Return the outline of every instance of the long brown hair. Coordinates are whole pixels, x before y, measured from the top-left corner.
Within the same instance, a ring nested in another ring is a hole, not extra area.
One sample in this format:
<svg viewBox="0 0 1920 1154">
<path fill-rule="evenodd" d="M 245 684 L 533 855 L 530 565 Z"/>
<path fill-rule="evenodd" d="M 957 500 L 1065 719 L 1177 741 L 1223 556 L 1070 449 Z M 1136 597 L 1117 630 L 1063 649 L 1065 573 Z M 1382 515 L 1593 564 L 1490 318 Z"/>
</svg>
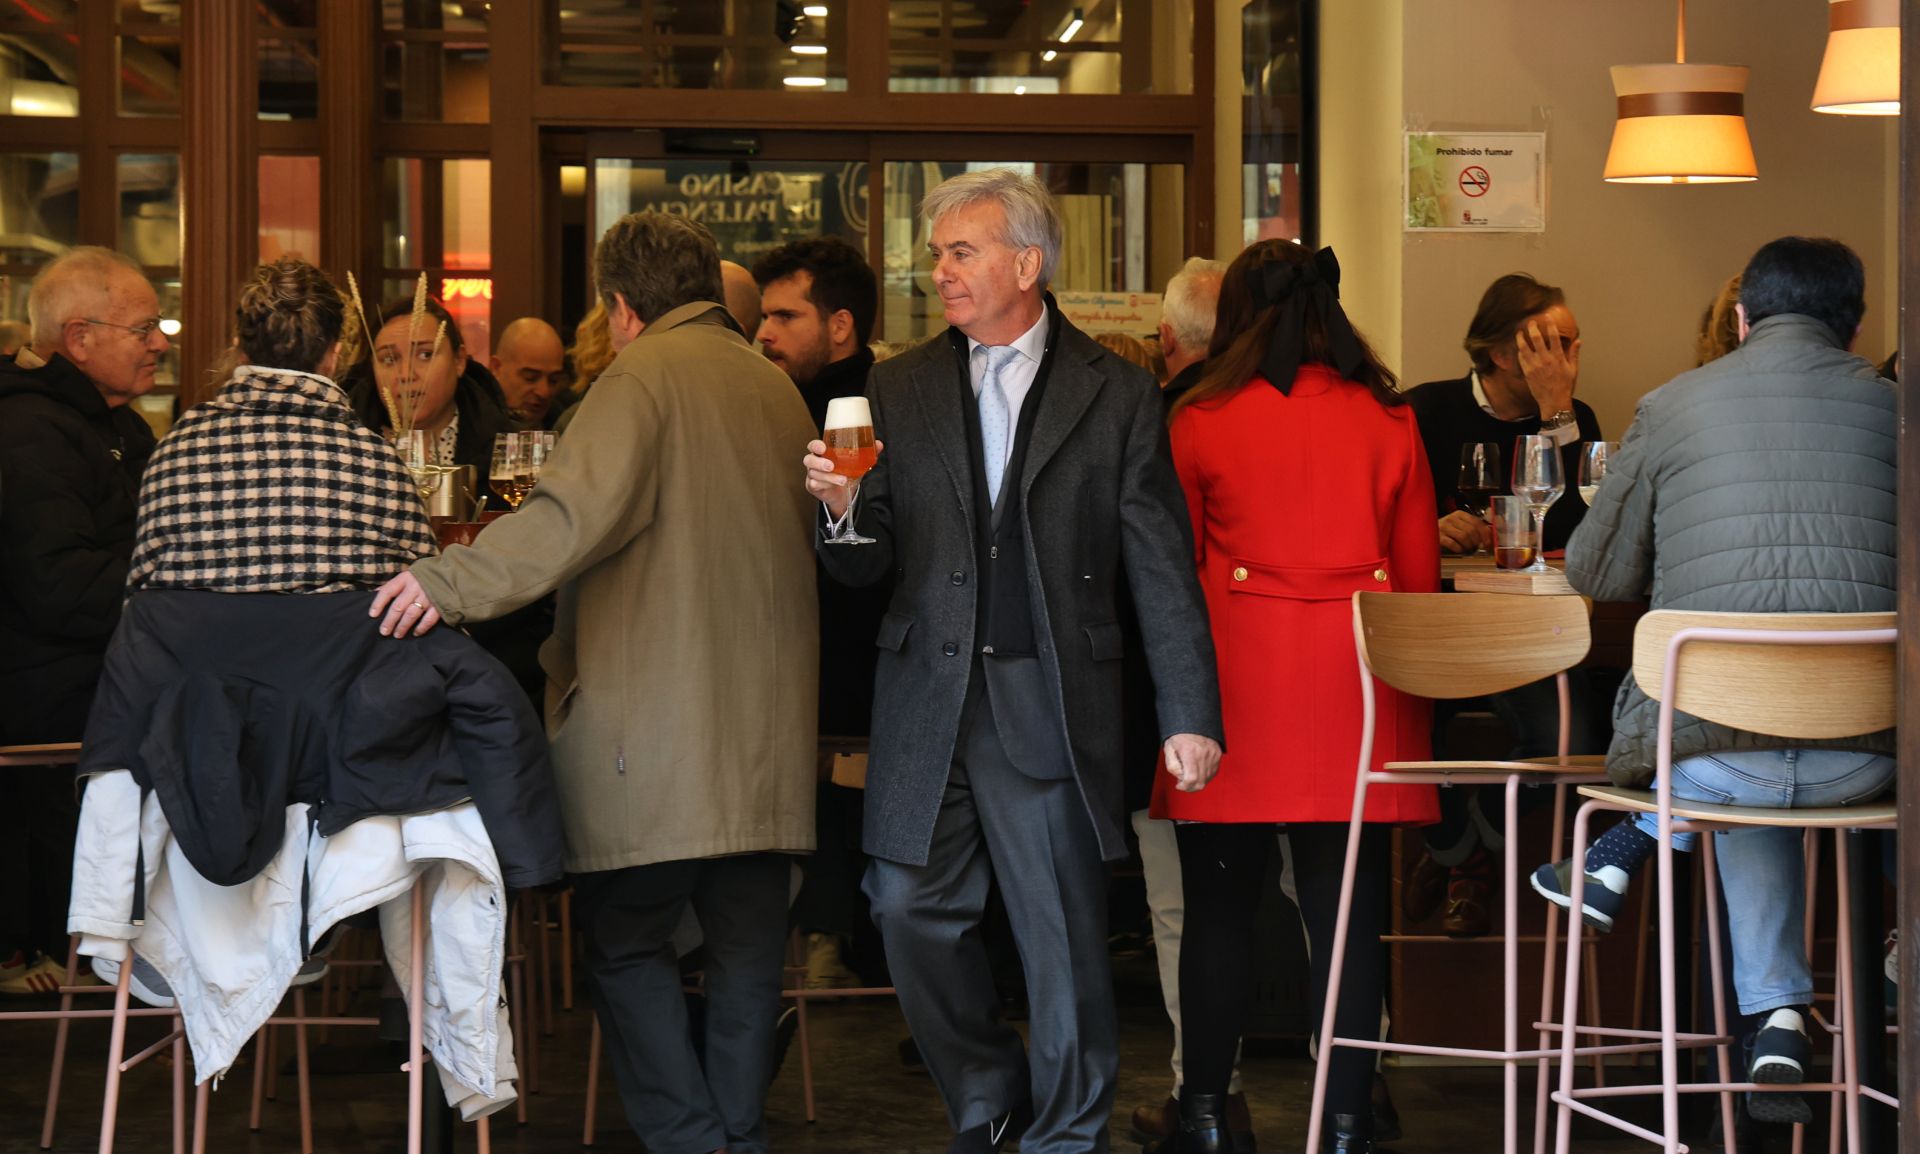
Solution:
<svg viewBox="0 0 1920 1154">
<path fill-rule="evenodd" d="M 1265 266 L 1277 263 L 1309 265 L 1314 259 L 1313 251 L 1286 240 L 1270 239 L 1253 244 L 1233 260 L 1224 274 L 1207 361 L 1200 382 L 1178 399 L 1172 411 L 1226 397 L 1251 381 L 1258 373 L 1276 325 L 1280 322 L 1281 307 L 1256 305 L 1253 283 Z M 1396 406 L 1406 402 L 1395 375 L 1385 366 L 1363 335 L 1355 332 L 1362 354 L 1362 363 L 1351 379 L 1368 387 L 1383 406 Z M 1319 313 L 1310 308 L 1306 311 L 1300 363 L 1332 366 L 1326 323 Z"/>
</svg>

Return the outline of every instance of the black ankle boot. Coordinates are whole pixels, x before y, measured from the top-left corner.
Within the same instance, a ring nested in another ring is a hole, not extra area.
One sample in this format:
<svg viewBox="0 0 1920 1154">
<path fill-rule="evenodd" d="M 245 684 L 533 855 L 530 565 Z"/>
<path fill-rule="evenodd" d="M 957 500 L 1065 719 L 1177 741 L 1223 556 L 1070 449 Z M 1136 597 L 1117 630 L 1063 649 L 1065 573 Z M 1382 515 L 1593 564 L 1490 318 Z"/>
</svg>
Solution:
<svg viewBox="0 0 1920 1154">
<path fill-rule="evenodd" d="M 1180 1100 L 1180 1123 L 1172 1134 L 1143 1146 L 1141 1154 L 1233 1154 L 1234 1149 L 1225 1118 L 1225 1095 L 1182 1093 Z"/>
<path fill-rule="evenodd" d="M 1370 1134 L 1361 1131 L 1360 1119 L 1352 1115 L 1338 1114 L 1331 1117 L 1331 1131 L 1323 1139 L 1323 1149 L 1329 1154 L 1371 1154 L 1374 1149 Z"/>
</svg>

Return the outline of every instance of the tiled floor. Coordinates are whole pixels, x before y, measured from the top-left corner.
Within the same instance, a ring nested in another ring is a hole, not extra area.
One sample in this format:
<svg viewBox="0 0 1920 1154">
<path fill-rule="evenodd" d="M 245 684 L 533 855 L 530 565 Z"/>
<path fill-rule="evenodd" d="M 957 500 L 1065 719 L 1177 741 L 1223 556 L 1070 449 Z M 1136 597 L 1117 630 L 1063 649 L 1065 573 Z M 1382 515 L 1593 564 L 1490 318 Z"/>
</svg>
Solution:
<svg viewBox="0 0 1920 1154">
<path fill-rule="evenodd" d="M 791 1053 L 767 1101 L 773 1150 L 842 1154 L 941 1154 L 948 1140 L 942 1110 L 928 1078 L 900 1066 L 895 1047 L 906 1031 L 891 1001 L 819 1005 L 812 1017 L 819 1120 L 804 1121 L 798 1048 Z M 405 1081 L 390 1062 L 367 1030 L 335 1030 L 330 1045 L 315 1047 L 313 1086 L 317 1150 L 379 1154 L 403 1151 Z M 1499 1076 L 1489 1069 L 1395 1069 L 1390 1074 L 1407 1137 L 1391 1148 L 1404 1154 L 1478 1154 L 1499 1149 Z M 511 1154 L 579 1149 L 590 1012 L 583 1005 L 571 1013 L 557 1013 L 555 1035 L 542 1039 L 544 1085 L 530 1099 L 530 1124 L 518 1128 L 509 1113 L 495 1120 L 493 1149 Z M 1243 1065 L 1262 1151 L 1298 1151 L 1313 1068 L 1293 1045 L 1253 1047 Z M 0 1154 L 35 1152 L 52 1028 L 44 1024 L 0 1025 Z M 1163 1015 L 1136 985 L 1124 1009 L 1122 1079 L 1112 1132 L 1115 1151 L 1132 1152 L 1126 1120 L 1133 1107 L 1165 1095 L 1170 1034 Z M 296 1091 L 290 1065 L 256 1135 L 246 1128 L 252 1066 L 239 1067 L 214 1096 L 208 1150 L 220 1153 L 298 1151 Z M 101 1022 L 77 1026 L 56 1151 L 96 1150 L 105 1029 Z M 169 1150 L 168 1067 L 151 1061 L 128 1076 L 118 1149 L 132 1153 Z M 609 1073 L 603 1090 L 596 1149 L 634 1154 L 642 1149 L 624 1123 Z M 1651 1148 L 1582 1127 L 1576 1150 L 1612 1154 Z M 461 1127 L 455 1148 L 473 1150 L 473 1128 Z M 138 1039 L 158 1037 L 156 1023 L 135 1026 Z"/>
</svg>

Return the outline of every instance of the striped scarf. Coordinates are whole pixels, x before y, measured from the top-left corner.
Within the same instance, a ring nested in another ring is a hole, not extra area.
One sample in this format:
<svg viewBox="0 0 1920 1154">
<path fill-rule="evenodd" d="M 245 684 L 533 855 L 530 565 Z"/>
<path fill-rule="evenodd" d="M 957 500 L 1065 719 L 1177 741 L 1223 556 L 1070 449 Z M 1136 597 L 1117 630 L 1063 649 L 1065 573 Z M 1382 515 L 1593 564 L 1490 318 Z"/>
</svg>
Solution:
<svg viewBox="0 0 1920 1154">
<path fill-rule="evenodd" d="M 215 398 L 190 410 L 157 446 L 143 480 L 129 587 L 245 592 L 328 593 L 375 587 L 416 560 L 437 552 L 434 533 L 410 474 L 390 444 L 354 419 L 345 393 L 331 379 L 311 374 L 242 364 Z"/>
</svg>

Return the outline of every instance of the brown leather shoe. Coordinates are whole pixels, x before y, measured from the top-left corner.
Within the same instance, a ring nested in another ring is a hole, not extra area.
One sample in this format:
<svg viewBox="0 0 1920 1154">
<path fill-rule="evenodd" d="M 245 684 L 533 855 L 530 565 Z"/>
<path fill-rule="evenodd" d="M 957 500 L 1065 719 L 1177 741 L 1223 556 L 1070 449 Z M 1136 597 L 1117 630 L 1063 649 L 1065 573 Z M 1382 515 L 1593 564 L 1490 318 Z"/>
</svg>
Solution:
<svg viewBox="0 0 1920 1154">
<path fill-rule="evenodd" d="M 1430 853 L 1423 851 L 1402 889 L 1401 902 L 1403 915 L 1411 923 L 1424 922 L 1438 912 L 1446 896 L 1449 869 L 1434 860 Z"/>
<path fill-rule="evenodd" d="M 1491 932 L 1491 857 L 1482 849 L 1452 871 L 1447 891 L 1447 902 L 1442 924 L 1443 931 L 1452 938 L 1468 938 L 1484 936 Z"/>
<path fill-rule="evenodd" d="M 1176 1130 L 1179 1116 L 1177 1098 L 1169 1096 L 1162 1105 L 1144 1105 L 1135 1108 L 1131 1116 L 1132 1138 L 1143 1144 L 1151 1140 L 1165 1137 Z"/>
</svg>

